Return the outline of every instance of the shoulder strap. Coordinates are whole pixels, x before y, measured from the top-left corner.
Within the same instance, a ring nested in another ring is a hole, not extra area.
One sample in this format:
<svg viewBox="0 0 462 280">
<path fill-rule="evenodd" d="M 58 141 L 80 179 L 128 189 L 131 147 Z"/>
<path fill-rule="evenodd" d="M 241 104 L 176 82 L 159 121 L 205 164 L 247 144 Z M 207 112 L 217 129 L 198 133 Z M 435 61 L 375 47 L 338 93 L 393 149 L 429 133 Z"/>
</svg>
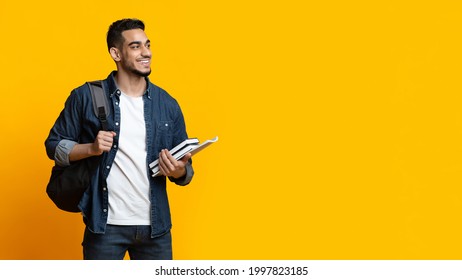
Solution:
<svg viewBox="0 0 462 280">
<path fill-rule="evenodd" d="M 101 123 L 102 128 L 105 132 L 108 130 L 107 121 L 107 117 L 110 113 L 108 101 L 105 92 L 104 85 L 101 80 L 88 82 L 87 83 L 89 86 L 91 93 L 94 111 L 96 116 L 97 116 Z"/>
</svg>

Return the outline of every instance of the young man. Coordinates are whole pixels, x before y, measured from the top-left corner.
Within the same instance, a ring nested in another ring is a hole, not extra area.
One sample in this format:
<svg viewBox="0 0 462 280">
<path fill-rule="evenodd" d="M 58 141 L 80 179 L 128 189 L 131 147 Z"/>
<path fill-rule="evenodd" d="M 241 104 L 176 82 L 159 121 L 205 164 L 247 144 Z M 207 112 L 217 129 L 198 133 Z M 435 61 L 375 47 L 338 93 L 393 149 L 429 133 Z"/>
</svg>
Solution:
<svg viewBox="0 0 462 280">
<path fill-rule="evenodd" d="M 191 180 L 194 174 L 189 154 L 177 162 L 167 151 L 188 138 L 182 113 L 177 101 L 162 89 L 151 83 L 149 79 L 151 59 L 150 41 L 144 31 L 144 23 L 136 19 L 123 19 L 115 22 L 110 26 L 107 35 L 107 43 L 109 52 L 116 65 L 117 71 L 112 72 L 103 83 L 109 103 L 110 111 L 107 122 L 110 131 L 102 131 L 100 122 L 93 110 L 93 106 L 89 87 L 85 84 L 73 90 L 68 98 L 62 111 L 51 130 L 45 144 L 49 158 L 54 160 L 56 165 L 64 167 L 75 161 L 91 157 L 101 157 L 100 165 L 91 180 L 90 185 L 79 204 L 86 227 L 82 244 L 84 259 L 123 259 L 127 251 L 131 259 L 172 259 L 171 233 L 171 220 L 166 187 L 166 178 L 179 185 L 187 185 Z M 162 176 L 151 177 L 148 164 L 158 158 Z"/>
</svg>

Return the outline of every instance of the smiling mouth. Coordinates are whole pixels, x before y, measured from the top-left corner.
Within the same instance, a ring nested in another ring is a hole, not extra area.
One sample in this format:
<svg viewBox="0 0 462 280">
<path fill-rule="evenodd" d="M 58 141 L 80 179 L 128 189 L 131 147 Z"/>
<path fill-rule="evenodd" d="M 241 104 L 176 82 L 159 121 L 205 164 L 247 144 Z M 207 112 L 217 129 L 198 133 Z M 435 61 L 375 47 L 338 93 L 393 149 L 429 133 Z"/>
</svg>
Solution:
<svg viewBox="0 0 462 280">
<path fill-rule="evenodd" d="M 140 63 L 144 65 L 146 65 L 150 64 L 150 60 L 148 59 L 144 59 L 146 60 L 139 60 Z"/>
</svg>

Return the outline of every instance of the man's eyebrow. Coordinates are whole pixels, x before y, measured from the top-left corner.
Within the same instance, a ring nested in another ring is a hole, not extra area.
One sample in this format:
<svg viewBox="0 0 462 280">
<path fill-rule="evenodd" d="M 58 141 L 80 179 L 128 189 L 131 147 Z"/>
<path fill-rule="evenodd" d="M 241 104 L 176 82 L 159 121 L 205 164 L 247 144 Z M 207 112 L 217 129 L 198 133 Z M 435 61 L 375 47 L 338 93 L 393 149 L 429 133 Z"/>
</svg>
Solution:
<svg viewBox="0 0 462 280">
<path fill-rule="evenodd" d="M 135 44 L 138 45 L 143 43 L 140 41 L 133 41 L 129 43 L 128 46 L 135 45 Z M 147 39 L 146 44 L 151 42 L 149 41 L 151 40 L 148 40 Z"/>
<path fill-rule="evenodd" d="M 143 42 L 139 41 L 133 41 L 129 43 L 128 46 L 135 45 L 136 44 L 140 44 Z"/>
</svg>

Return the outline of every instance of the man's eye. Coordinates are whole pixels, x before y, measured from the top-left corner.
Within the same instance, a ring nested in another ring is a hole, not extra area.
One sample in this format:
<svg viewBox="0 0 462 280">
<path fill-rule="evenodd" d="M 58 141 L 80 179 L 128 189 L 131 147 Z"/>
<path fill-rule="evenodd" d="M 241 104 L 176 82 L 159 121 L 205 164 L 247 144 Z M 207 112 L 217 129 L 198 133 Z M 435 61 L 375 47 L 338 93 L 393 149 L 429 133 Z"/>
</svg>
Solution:
<svg viewBox="0 0 462 280">
<path fill-rule="evenodd" d="M 135 49 L 139 48 L 139 46 L 138 45 L 134 45 L 130 48 Z"/>
</svg>

